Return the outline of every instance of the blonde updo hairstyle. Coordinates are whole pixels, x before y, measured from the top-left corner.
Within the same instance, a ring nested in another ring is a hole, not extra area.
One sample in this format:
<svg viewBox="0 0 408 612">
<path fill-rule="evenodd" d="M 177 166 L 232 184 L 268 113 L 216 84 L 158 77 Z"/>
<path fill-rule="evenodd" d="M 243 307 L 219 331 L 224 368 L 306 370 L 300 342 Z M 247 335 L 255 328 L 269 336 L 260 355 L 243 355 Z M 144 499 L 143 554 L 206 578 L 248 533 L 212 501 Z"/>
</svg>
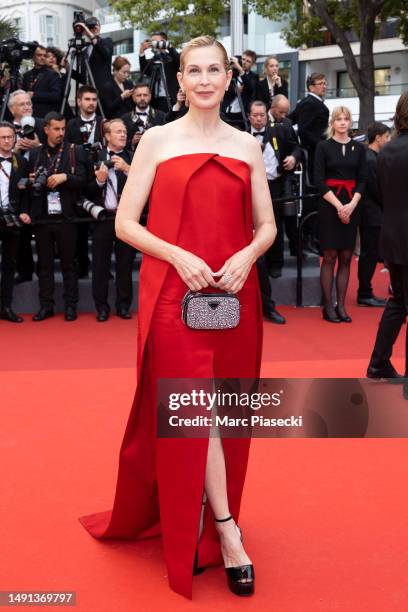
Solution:
<svg viewBox="0 0 408 612">
<path fill-rule="evenodd" d="M 328 128 L 326 134 L 328 139 L 332 138 L 335 133 L 334 126 L 334 122 L 340 115 L 344 114 L 346 117 L 346 119 L 350 121 L 350 127 L 352 122 L 352 116 L 351 112 L 349 108 L 345 106 L 339 106 L 334 108 L 333 109 L 330 118 Z"/>
<path fill-rule="evenodd" d="M 224 66 L 226 73 L 230 67 L 230 63 L 228 55 L 225 48 L 219 41 L 212 37 L 207 35 L 203 35 L 195 38 L 186 43 L 181 52 L 180 57 L 180 72 L 182 73 L 184 70 L 186 61 L 186 57 L 189 51 L 200 48 L 210 47 L 214 47 L 218 48 L 222 56 L 222 62 Z"/>
</svg>

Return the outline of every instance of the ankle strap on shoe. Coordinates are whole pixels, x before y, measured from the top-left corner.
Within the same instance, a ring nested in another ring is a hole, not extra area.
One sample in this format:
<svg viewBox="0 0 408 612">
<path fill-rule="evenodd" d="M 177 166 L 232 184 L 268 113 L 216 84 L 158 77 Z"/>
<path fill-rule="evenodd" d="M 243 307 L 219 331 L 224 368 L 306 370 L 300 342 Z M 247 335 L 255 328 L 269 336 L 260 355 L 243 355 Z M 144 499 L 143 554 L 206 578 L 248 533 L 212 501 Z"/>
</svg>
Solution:
<svg viewBox="0 0 408 612">
<path fill-rule="evenodd" d="M 230 515 L 226 518 L 220 519 L 218 519 L 214 517 L 214 521 L 220 523 L 226 522 L 233 519 L 232 515 Z"/>
</svg>

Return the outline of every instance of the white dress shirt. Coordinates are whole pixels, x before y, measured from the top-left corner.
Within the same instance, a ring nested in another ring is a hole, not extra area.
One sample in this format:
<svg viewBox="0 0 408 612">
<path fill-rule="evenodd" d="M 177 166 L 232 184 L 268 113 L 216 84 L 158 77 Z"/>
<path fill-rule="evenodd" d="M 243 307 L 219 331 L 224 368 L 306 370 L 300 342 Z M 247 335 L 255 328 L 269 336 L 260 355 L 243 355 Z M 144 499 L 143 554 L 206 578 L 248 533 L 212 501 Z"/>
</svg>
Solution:
<svg viewBox="0 0 408 612">
<path fill-rule="evenodd" d="M 273 148 L 270 142 L 266 142 L 263 152 L 263 156 L 265 167 L 266 175 L 268 180 L 274 180 L 280 176 L 281 176 L 277 171 L 278 165 L 279 165 L 277 157 Z M 257 135 L 255 137 L 262 145 L 263 141 L 263 136 Z M 251 126 L 251 134 L 257 131 L 264 131 L 265 127 L 260 130 L 256 130 Z"/>
<path fill-rule="evenodd" d="M 1 208 L 5 210 L 9 208 L 9 179 L 0 168 L 0 198 Z M 1 166 L 9 177 L 11 174 L 12 165 L 11 162 L 11 157 L 9 161 L 5 161 L 1 162 Z"/>
</svg>

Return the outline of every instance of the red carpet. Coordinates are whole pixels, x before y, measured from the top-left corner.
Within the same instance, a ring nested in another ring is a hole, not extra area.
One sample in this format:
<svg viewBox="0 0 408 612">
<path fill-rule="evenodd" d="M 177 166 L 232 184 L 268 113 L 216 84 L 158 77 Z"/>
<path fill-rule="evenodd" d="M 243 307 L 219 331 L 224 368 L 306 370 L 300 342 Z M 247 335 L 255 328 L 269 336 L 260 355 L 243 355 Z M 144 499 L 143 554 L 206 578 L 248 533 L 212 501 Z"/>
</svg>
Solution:
<svg viewBox="0 0 408 612">
<path fill-rule="evenodd" d="M 0 590 L 77 591 L 77 608 L 86 612 L 186 610 L 257 610 L 303 612 L 326 610 L 377 611 L 408 610 L 406 576 L 408 571 L 407 500 L 405 489 L 408 443 L 404 440 L 322 440 L 280 439 L 253 441 L 241 521 L 246 546 L 256 565 L 257 591 L 254 597 L 242 600 L 228 592 L 222 568 L 212 569 L 195 578 L 192 603 L 169 590 L 159 539 L 132 543 L 102 543 L 92 539 L 77 522 L 77 516 L 111 507 L 116 475 L 118 451 L 134 391 L 136 322 L 113 318 L 102 326 L 90 315 L 81 315 L 76 323 L 65 323 L 60 315 L 37 325 L 27 317 L 24 326 L 0 322 L 1 465 L 2 469 Z M 318 309 L 278 308 L 288 319 L 286 327 L 265 323 L 263 376 L 364 376 L 381 310 L 353 307 L 355 287 L 350 288 L 351 325 L 330 325 L 322 320 Z M 396 345 L 394 363 L 399 370 L 403 370 L 404 337 Z M 376 292 L 384 296 L 388 275 L 377 275 Z"/>
</svg>

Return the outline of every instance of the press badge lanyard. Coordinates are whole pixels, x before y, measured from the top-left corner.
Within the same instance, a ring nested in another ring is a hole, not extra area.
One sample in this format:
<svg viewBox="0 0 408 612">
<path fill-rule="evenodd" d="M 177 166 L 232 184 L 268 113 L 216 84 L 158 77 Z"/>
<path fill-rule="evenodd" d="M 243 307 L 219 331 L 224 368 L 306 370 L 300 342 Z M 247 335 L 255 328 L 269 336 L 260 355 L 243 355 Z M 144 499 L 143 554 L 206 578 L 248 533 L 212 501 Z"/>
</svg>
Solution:
<svg viewBox="0 0 408 612">
<path fill-rule="evenodd" d="M 50 176 L 51 175 L 55 173 L 59 167 L 61 161 L 64 144 L 62 144 L 59 149 L 56 156 L 55 155 L 53 161 L 51 156 L 48 150 L 46 150 L 46 153 L 48 161 L 52 160 L 51 163 L 47 163 L 47 168 Z"/>
</svg>

